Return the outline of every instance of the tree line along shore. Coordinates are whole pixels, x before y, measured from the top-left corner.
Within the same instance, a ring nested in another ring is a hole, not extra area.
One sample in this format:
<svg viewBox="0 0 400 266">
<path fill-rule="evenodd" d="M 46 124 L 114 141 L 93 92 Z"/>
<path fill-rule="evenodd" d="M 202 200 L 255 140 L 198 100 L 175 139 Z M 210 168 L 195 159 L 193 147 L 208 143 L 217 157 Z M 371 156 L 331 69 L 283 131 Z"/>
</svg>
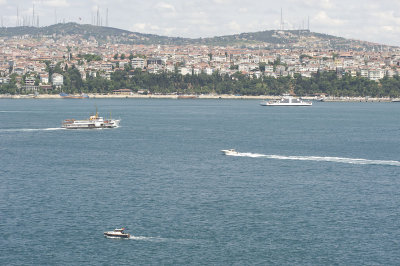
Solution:
<svg viewBox="0 0 400 266">
<path fill-rule="evenodd" d="M 65 69 L 58 67 L 49 70 L 49 72 L 62 74 L 64 78 L 63 85 L 44 90 L 39 87 L 38 94 L 57 95 L 62 92 L 72 94 L 88 93 L 98 97 L 110 95 L 117 90 L 124 89 L 130 91 L 138 97 L 155 97 L 155 95 L 171 95 L 170 99 L 178 95 L 208 95 L 209 98 L 226 96 L 249 97 L 256 97 L 265 98 L 265 95 L 278 96 L 287 93 L 302 97 L 311 97 L 326 96 L 330 99 L 357 99 L 361 98 L 391 99 L 400 97 L 400 76 L 385 77 L 377 82 L 360 76 L 352 76 L 348 74 L 339 74 L 334 71 L 318 72 L 310 77 L 304 77 L 300 75 L 279 77 L 272 77 L 263 75 L 259 77 L 246 75 L 239 72 L 232 75 L 222 75 L 216 72 L 211 75 L 204 74 L 194 75 L 182 75 L 177 72 L 167 72 L 159 74 L 155 74 L 144 72 L 139 69 L 132 69 L 128 67 L 111 73 L 110 80 L 98 75 L 94 77 L 89 75 L 83 80 L 79 70 L 73 66 Z M 24 75 L 21 80 L 12 75 L 8 84 L 0 84 L 0 94 L 7 95 L 27 95 L 34 93 L 24 89 Z"/>
</svg>

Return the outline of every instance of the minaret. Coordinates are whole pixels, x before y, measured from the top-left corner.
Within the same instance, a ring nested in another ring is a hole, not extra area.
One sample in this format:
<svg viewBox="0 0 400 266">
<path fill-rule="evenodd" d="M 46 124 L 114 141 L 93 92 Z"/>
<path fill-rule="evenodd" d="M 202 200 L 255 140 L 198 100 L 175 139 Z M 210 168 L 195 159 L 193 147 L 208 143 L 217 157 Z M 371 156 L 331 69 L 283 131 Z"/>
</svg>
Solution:
<svg viewBox="0 0 400 266">
<path fill-rule="evenodd" d="M 282 7 L 281 9 L 281 13 L 280 26 L 280 30 L 283 30 L 284 29 L 283 24 L 283 20 Z"/>
</svg>

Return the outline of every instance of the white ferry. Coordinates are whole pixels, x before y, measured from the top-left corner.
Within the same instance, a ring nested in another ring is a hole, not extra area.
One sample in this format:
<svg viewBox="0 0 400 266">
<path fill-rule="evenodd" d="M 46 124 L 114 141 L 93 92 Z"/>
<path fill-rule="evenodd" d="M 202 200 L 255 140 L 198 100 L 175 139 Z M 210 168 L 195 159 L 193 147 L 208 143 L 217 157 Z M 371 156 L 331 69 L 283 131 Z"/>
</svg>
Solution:
<svg viewBox="0 0 400 266">
<path fill-rule="evenodd" d="M 304 101 L 299 98 L 296 98 L 292 96 L 286 95 L 284 95 L 281 100 L 268 101 L 264 101 L 260 103 L 263 106 L 311 106 L 312 104 L 312 102 Z"/>
<path fill-rule="evenodd" d="M 130 236 L 130 234 L 124 232 L 125 228 L 122 228 L 118 229 L 114 229 L 114 231 L 112 231 L 104 232 L 104 236 L 110 238 L 129 238 Z"/>
<path fill-rule="evenodd" d="M 67 119 L 62 122 L 62 128 L 71 129 L 89 129 L 108 128 L 115 128 L 119 126 L 120 120 L 112 119 L 104 119 L 103 117 L 99 117 L 97 110 L 96 109 L 96 114 L 91 116 L 88 120 L 83 120 Z"/>
</svg>

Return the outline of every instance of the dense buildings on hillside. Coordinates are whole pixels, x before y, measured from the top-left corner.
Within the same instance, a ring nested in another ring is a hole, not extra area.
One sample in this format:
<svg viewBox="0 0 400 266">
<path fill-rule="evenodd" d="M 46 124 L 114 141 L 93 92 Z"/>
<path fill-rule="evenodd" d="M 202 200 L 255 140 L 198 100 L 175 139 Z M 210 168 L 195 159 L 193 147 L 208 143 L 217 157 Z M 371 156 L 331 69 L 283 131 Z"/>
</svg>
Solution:
<svg viewBox="0 0 400 266">
<path fill-rule="evenodd" d="M 355 49 L 341 50 L 323 49 L 323 44 L 315 45 L 322 40 L 306 39 L 297 43 L 298 48 L 272 47 L 267 43 L 263 44 L 240 46 L 173 45 L 140 45 L 107 43 L 102 45 L 94 38 L 84 38 L 80 35 L 68 35 L 66 36 L 42 36 L 38 38 L 27 36 L 0 38 L 0 84 L 8 84 L 13 76 L 18 86 L 30 91 L 41 89 L 50 90 L 63 85 L 63 76 L 49 70 L 57 67 L 64 69 L 74 66 L 78 69 L 83 80 L 99 76 L 110 79 L 113 72 L 119 69 L 132 69 L 132 73 L 137 68 L 149 73 L 177 72 L 183 75 L 198 75 L 202 73 L 209 75 L 215 73 L 231 75 L 237 72 L 253 77 L 268 76 L 272 77 L 291 76 L 298 74 L 305 77 L 311 77 L 313 73 L 328 71 L 335 71 L 339 76 L 348 73 L 353 76 L 360 76 L 377 81 L 386 76 L 400 75 L 400 49 L 380 49 L 373 51 Z"/>
</svg>

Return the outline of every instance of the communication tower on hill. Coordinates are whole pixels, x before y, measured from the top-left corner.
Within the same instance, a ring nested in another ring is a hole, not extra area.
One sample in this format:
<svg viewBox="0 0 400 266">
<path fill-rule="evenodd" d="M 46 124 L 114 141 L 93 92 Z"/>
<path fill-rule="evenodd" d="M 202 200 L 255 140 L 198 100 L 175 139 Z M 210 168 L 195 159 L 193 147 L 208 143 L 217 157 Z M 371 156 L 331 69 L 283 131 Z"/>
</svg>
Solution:
<svg viewBox="0 0 400 266">
<path fill-rule="evenodd" d="M 108 18 L 108 7 L 106 10 L 106 27 L 110 26 L 109 25 Z"/>
</svg>

